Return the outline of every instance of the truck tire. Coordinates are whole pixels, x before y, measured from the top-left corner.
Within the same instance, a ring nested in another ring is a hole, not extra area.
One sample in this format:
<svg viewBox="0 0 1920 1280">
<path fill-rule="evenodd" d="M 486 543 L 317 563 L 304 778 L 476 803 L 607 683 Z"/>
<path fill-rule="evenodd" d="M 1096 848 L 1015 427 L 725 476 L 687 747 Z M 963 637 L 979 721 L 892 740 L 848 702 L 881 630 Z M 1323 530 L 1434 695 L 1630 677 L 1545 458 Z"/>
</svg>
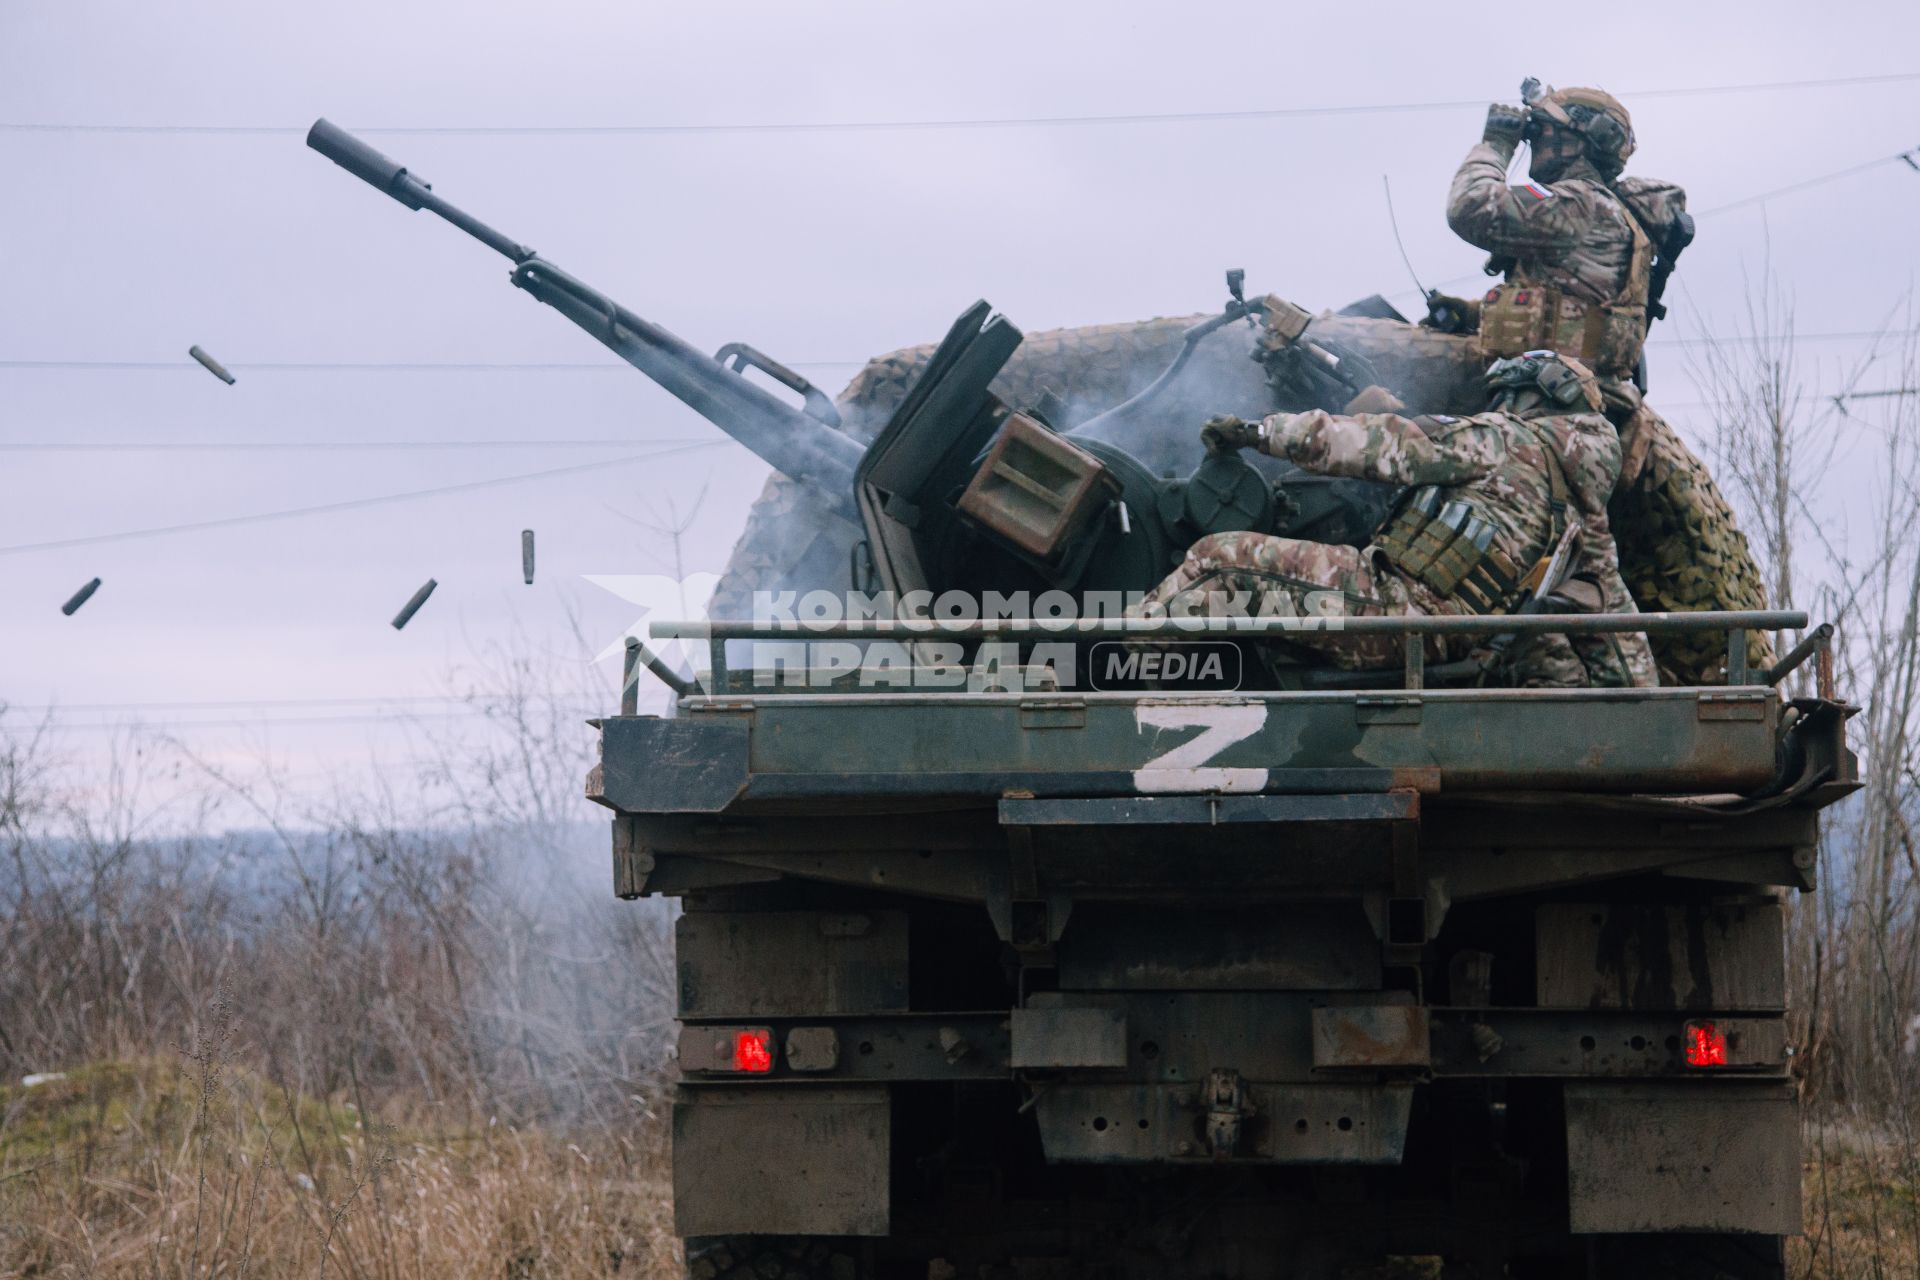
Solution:
<svg viewBox="0 0 1920 1280">
<path fill-rule="evenodd" d="M 687 1238 L 685 1245 L 687 1280 L 860 1280 L 861 1269 L 857 1255 L 830 1238 L 794 1236 L 724 1236 Z"/>
<path fill-rule="evenodd" d="M 1784 1280 L 1786 1273 L 1783 1237 L 1770 1235 L 1674 1234 L 1614 1236 L 1599 1240 L 1595 1253 L 1595 1276 L 1685 1277 L 1689 1280 Z"/>
</svg>

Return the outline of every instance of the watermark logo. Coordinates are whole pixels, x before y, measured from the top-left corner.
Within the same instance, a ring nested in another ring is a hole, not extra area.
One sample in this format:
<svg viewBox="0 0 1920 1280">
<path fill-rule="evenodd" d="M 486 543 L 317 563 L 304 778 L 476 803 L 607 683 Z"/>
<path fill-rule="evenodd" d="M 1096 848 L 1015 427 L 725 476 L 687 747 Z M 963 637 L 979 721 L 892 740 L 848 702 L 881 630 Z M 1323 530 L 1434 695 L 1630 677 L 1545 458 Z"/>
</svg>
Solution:
<svg viewBox="0 0 1920 1280">
<path fill-rule="evenodd" d="M 1223 692 L 1238 690 L 1242 685 L 1244 652 L 1239 645 L 1226 641 L 1172 641 L 1158 647 L 1104 640 L 1092 646 L 1087 665 L 1089 687 L 1097 691 L 1131 691 L 1173 685 L 1178 687 Z"/>
<path fill-rule="evenodd" d="M 1245 649 L 1232 638 L 1304 638 L 1302 633 L 1339 631 L 1345 619 L 1345 597 L 1336 590 L 1251 592 L 1209 589 L 1185 592 L 1164 605 L 1141 592 L 883 593 L 765 590 L 751 593 L 747 617 L 720 620 L 749 623 L 755 635 L 725 641 L 729 691 L 788 689 L 866 691 L 933 689 L 996 692 L 1177 688 L 1231 691 L 1244 682 Z M 704 573 L 681 578 L 658 575 L 587 575 L 587 580 L 638 607 L 638 616 L 597 655 L 603 660 L 620 656 L 629 636 L 639 638 L 655 655 L 709 692 L 712 644 L 705 639 L 655 638 L 648 633 L 657 621 L 707 622 L 719 575 Z M 848 635 L 849 624 L 887 623 L 891 635 Z M 1031 627 L 1036 634 L 1008 636 L 995 627 L 1015 621 Z M 1157 623 L 1157 634 L 1117 637 L 1115 631 Z"/>
<path fill-rule="evenodd" d="M 615 595 L 638 609 L 632 621 L 594 656 L 597 663 L 622 656 L 628 637 L 636 638 L 674 667 L 704 671 L 706 667 L 706 645 L 700 641 L 669 641 L 650 638 L 648 629 L 655 621 L 705 621 L 720 574 L 701 572 L 678 578 L 659 574 L 583 574 L 588 582 Z"/>
</svg>

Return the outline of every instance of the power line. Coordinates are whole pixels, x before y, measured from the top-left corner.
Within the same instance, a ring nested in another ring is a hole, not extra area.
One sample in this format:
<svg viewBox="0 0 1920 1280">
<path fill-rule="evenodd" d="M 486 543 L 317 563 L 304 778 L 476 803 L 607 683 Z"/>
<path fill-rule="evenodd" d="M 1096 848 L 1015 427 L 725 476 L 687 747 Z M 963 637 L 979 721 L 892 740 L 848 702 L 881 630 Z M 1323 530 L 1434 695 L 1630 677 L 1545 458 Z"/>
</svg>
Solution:
<svg viewBox="0 0 1920 1280">
<path fill-rule="evenodd" d="M 339 373 L 344 372 L 395 373 L 535 372 L 608 373 L 630 369 L 624 362 L 523 362 L 454 361 L 432 362 L 324 361 L 283 361 L 234 365 L 243 372 Z M 1753 194 L 1700 211 L 1696 216 L 1710 216 L 1764 202 L 1784 194 L 1810 189 L 1891 164 L 1904 163 L 1920 171 L 1920 146 Z M 160 361 L 0 359 L 0 369 L 114 371 L 198 371 L 200 366 L 183 360 Z M 1732 92 L 1797 84 L 1840 84 L 1847 80 L 1799 82 L 1693 90 L 1647 91 L 1637 96 L 1694 92 Z M 845 368 L 865 366 L 871 358 L 786 361 L 791 368 Z M 1795 335 L 1799 340 L 1822 341 L 1863 336 L 1856 332 Z M 1468 273 L 1438 282 L 1440 287 L 1451 287 L 1481 279 L 1482 273 Z M 1720 339 L 1656 340 L 1648 345 L 1675 345 L 1679 342 L 1714 342 Z M 1903 74 L 1893 79 L 1920 79 L 1920 73 Z M 1401 290 L 1389 296 L 1412 296 Z M 15 126 L 0 124 L 0 131 Z"/>
<path fill-rule="evenodd" d="M 1810 333 L 1788 333 L 1670 338 L 1649 340 L 1645 345 L 1658 347 L 1733 346 L 1765 342 L 1847 341 L 1910 336 L 1920 333 L 1920 329 L 1903 329 L 1899 330 L 1863 330 Z"/>
<path fill-rule="evenodd" d="M 103 534 L 0 547 L 0 555 L 92 545 L 344 511 L 503 486 L 638 462 L 716 446 L 727 442 L 712 440 L 610 459 L 445 486 L 274 511 L 226 517 Z"/>
<path fill-rule="evenodd" d="M 243 710 L 256 708 L 299 709 L 330 707 L 395 707 L 423 704 L 467 703 L 473 700 L 471 695 L 444 694 L 434 695 L 374 696 L 292 699 L 235 699 L 212 701 L 167 701 L 25 704 L 0 704 L 0 714 L 59 714 L 69 712 L 138 712 L 152 710 L 178 711 L 225 710 Z M 583 702 L 550 705 L 587 705 Z M 474 709 L 484 711 L 490 709 L 483 706 Z"/>
<path fill-rule="evenodd" d="M 797 133 L 983 129 L 1231 122 L 1348 115 L 1411 113 L 1484 107 L 1487 98 L 1390 103 L 1334 104 L 1228 110 L 892 120 L 782 121 L 588 125 L 427 126 L 371 126 L 354 130 L 364 134 L 485 136 L 793 134 Z M 265 136 L 305 134 L 306 125 L 218 125 L 3 122 L 0 132 L 150 135 Z M 1855 76 L 1629 90 L 1617 95 L 1629 99 L 1651 99 L 1862 86 L 1920 81 L 1920 70 Z"/>
<path fill-rule="evenodd" d="M 1916 168 L 1915 154 L 1920 152 L 1920 146 L 1904 151 L 1744 197 L 1700 211 L 1695 216 L 1709 216 L 1764 202 L 1778 196 L 1808 189 L 1884 166 L 1901 162 Z"/>
<path fill-rule="evenodd" d="M 551 363 L 547 364 L 463 362 L 372 365 L 362 362 L 312 362 L 272 366 L 278 369 L 316 373 L 349 372 L 370 369 L 405 372 L 470 372 L 525 371 L 600 372 L 629 370 L 626 364 Z M 1880 336 L 1879 331 L 1858 330 L 1763 336 L 1767 337 L 1791 337 L 1797 341 L 1838 341 Z M 103 362 L 69 361 L 56 363 L 60 368 L 198 368 L 190 365 L 109 361 Z M 831 368 L 865 366 L 871 358 L 859 359 L 827 359 L 784 362 L 793 368 Z M 1650 346 L 1717 344 L 1752 341 L 1744 338 L 1655 339 Z M 260 444 L 261 448 L 294 447 L 331 447 L 354 448 L 389 447 L 370 443 L 338 444 L 328 443 L 290 445 Z M 631 444 L 635 441 L 571 441 L 572 447 Z M 0 362 L 0 367 L 45 367 L 49 362 Z M 390 447 L 439 447 L 438 442 L 418 442 Z M 0 445 L 0 449 L 55 447 L 35 445 L 20 446 Z M 1441 284 L 1452 284 L 1476 277 L 1457 277 Z M 470 447 L 488 447 L 496 442 L 472 442 Z M 1887 331 L 1887 336 L 1896 336 L 1912 331 Z M 256 369 L 262 366 L 235 365 L 241 369 Z M 554 443 L 531 441 L 527 445 Z M 95 447 L 75 444 L 76 449 Z"/>
<path fill-rule="evenodd" d="M 1732 201 L 1698 211 L 1695 217 L 1706 217 L 1765 202 L 1782 195 L 1809 189 L 1896 163 L 1904 163 L 1920 172 L 1920 147 L 1914 147 L 1841 169 L 1742 197 Z M 1469 273 L 1441 281 L 1438 288 L 1457 286 L 1483 278 L 1483 273 Z M 1402 290 L 1388 296 L 1412 296 Z"/>
<path fill-rule="evenodd" d="M 0 451 L 21 452 L 273 452 L 298 451 L 437 451 L 441 450 L 629 448 L 639 445 L 671 445 L 712 442 L 690 438 L 647 440 L 626 438 L 566 440 L 515 439 L 493 440 L 301 441 L 197 441 L 175 442 L 122 441 L 92 442 L 50 441 L 0 442 Z"/>
<path fill-rule="evenodd" d="M 421 373 L 476 372 L 577 372 L 608 373 L 629 371 L 632 367 L 622 362 L 553 362 L 467 361 L 421 362 L 312 361 L 304 362 L 233 363 L 231 369 L 250 374 L 269 372 L 311 373 L 316 372 Z M 199 365 L 183 361 L 87 360 L 52 360 L 0 359 L 0 368 L 30 370 L 141 371 L 199 371 Z M 787 361 L 788 366 L 802 368 L 859 366 L 868 360 L 842 360 Z"/>
<path fill-rule="evenodd" d="M 479 709 L 456 709 L 452 710 L 410 713 L 405 719 L 396 719 L 392 714 L 375 714 L 328 716 L 261 717 L 218 720 L 179 720 L 148 722 L 134 721 L 105 721 L 56 724 L 52 726 L 56 731 L 121 731 L 141 729 L 184 730 L 211 728 L 263 728 L 267 727 L 384 724 L 407 724 L 418 721 L 463 719 L 484 713 Z"/>
<path fill-rule="evenodd" d="M 270 372 L 350 371 L 361 372 L 444 372 L 453 371 L 518 372 L 560 371 L 609 373 L 631 368 L 624 363 L 608 361 L 584 362 L 493 362 L 453 361 L 441 362 L 310 361 L 306 362 L 268 362 L 232 365 L 234 369 L 251 374 Z M 152 370 L 181 371 L 198 369 L 199 365 L 183 361 L 87 360 L 44 360 L 18 359 L 0 361 L 0 367 L 26 369 L 58 370 L 63 369 L 147 371 Z"/>
</svg>

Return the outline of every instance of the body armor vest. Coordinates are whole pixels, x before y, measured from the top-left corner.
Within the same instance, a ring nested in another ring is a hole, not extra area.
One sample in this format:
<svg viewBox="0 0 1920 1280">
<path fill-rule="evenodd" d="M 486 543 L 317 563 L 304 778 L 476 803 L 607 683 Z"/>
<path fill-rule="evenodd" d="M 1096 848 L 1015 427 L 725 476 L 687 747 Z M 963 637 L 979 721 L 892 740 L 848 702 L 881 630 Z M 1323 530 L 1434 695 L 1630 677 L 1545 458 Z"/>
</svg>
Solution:
<svg viewBox="0 0 1920 1280">
<path fill-rule="evenodd" d="M 1528 425 L 1545 455 L 1550 493 L 1549 529 L 1543 545 L 1527 547 L 1517 559 L 1495 544 L 1497 527 L 1481 510 L 1481 498 L 1470 490 L 1449 486 L 1422 486 L 1410 492 L 1374 538 L 1373 545 L 1397 571 L 1481 615 L 1506 613 L 1517 601 L 1523 584 L 1539 562 L 1552 555 L 1564 532 L 1570 490 L 1557 452 L 1548 437 Z"/>
<path fill-rule="evenodd" d="M 1482 305 L 1479 332 L 1480 347 L 1488 357 L 1516 357 L 1530 350 L 1548 349 L 1580 359 L 1603 378 L 1624 379 L 1633 377 L 1647 333 L 1647 308 L 1653 256 L 1652 242 L 1639 225 L 1639 219 L 1621 205 L 1633 243 L 1623 288 L 1607 303 L 1594 303 L 1569 295 L 1557 287 L 1513 278 L 1487 292 Z"/>
</svg>

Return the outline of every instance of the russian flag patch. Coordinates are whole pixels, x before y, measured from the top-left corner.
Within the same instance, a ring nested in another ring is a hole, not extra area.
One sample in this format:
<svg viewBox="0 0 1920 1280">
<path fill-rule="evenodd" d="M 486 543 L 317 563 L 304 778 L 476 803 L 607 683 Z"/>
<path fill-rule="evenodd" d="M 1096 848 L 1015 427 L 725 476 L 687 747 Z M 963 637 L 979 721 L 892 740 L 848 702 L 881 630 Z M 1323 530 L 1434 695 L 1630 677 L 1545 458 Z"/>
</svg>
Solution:
<svg viewBox="0 0 1920 1280">
<path fill-rule="evenodd" d="M 1530 196 L 1535 202 L 1542 202 L 1548 199 L 1553 198 L 1554 194 L 1551 190 L 1536 183 L 1529 182 L 1515 187 L 1515 191 Z"/>
</svg>

